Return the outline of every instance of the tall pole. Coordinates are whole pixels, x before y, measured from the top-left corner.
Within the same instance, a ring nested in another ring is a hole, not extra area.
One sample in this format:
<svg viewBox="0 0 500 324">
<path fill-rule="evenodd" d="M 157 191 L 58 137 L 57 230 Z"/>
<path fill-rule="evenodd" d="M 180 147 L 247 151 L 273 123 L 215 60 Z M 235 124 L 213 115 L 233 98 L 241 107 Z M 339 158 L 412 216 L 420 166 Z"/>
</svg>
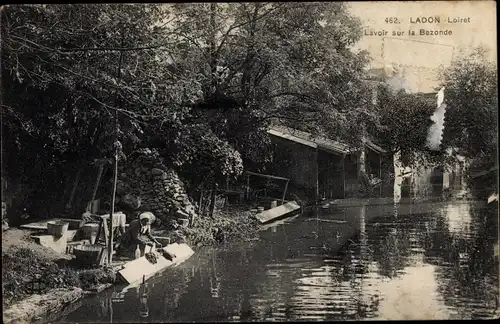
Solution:
<svg viewBox="0 0 500 324">
<path fill-rule="evenodd" d="M 343 191 L 343 197 L 345 200 L 346 196 L 346 173 L 345 162 L 346 157 L 345 153 L 342 157 L 342 173 Z"/>
<path fill-rule="evenodd" d="M 111 266 L 112 262 L 113 248 L 113 217 L 115 209 L 116 189 L 117 185 L 118 165 L 118 153 L 119 148 L 118 137 L 118 112 L 115 108 L 115 117 L 114 115 L 115 123 L 115 132 L 114 155 L 114 172 L 112 193 L 111 208 L 109 222 L 108 260 L 108 266 Z M 123 57 L 123 52 L 121 49 L 120 52 L 118 70 L 118 82 L 121 78 L 121 72 Z M 121 36 L 121 48 L 123 48 L 124 42 L 124 33 L 122 27 Z M 121 107 L 121 99 L 119 99 L 119 104 Z"/>
</svg>

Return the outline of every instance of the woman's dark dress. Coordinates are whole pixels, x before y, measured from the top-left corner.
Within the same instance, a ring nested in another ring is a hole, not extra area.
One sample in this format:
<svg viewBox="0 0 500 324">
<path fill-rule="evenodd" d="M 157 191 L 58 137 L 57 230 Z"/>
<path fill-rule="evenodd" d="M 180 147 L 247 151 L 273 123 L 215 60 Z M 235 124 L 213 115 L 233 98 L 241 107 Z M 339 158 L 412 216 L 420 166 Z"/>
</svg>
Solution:
<svg viewBox="0 0 500 324">
<path fill-rule="evenodd" d="M 149 227 L 146 232 L 141 234 L 141 224 L 139 220 L 135 219 L 130 223 L 129 227 L 125 233 L 120 237 L 119 241 L 119 245 L 117 249 L 117 254 L 124 254 L 128 252 L 135 251 L 137 245 L 138 245 L 142 252 L 143 251 L 148 242 L 154 242 L 155 240 L 151 234 Z"/>
</svg>

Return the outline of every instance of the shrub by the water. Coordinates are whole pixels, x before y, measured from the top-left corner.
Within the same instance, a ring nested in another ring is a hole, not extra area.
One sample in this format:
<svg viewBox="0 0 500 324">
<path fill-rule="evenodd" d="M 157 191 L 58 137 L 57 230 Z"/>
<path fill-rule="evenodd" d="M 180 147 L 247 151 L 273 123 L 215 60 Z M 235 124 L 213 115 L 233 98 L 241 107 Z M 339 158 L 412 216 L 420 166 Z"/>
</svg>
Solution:
<svg viewBox="0 0 500 324">
<path fill-rule="evenodd" d="M 251 213 L 247 211 L 238 210 L 237 208 L 228 208 L 216 212 L 213 217 L 207 216 L 201 216 L 197 219 L 195 221 L 192 227 L 183 230 L 190 244 L 199 246 L 217 243 L 214 236 L 215 229 L 218 229 L 224 233 L 225 241 L 234 241 L 249 238 L 255 236 L 257 232 L 257 223 Z"/>
<path fill-rule="evenodd" d="M 60 266 L 52 260 L 50 260 L 33 250 L 28 248 L 21 248 L 6 252 L 2 252 L 2 273 L 3 305 L 6 306 L 25 298 L 30 294 L 30 282 L 37 281 L 41 284 L 41 289 L 40 293 L 47 293 L 50 289 L 59 288 L 67 288 L 76 287 L 86 290 L 103 283 L 114 282 L 114 274 L 111 270 L 100 269 L 80 270 L 69 267 Z"/>
<path fill-rule="evenodd" d="M 87 290 L 102 284 L 111 283 L 115 281 L 116 279 L 115 273 L 110 269 L 104 268 L 95 269 L 83 270 L 79 272 L 80 288 Z"/>
</svg>

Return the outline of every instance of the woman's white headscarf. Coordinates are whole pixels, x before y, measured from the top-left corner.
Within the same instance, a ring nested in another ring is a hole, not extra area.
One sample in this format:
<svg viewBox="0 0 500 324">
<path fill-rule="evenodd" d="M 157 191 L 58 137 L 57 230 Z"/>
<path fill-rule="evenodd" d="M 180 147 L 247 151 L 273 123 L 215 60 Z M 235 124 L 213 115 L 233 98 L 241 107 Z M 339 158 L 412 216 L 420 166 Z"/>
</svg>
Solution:
<svg viewBox="0 0 500 324">
<path fill-rule="evenodd" d="M 154 214 L 153 214 L 150 212 L 144 212 L 139 215 L 139 220 L 142 221 L 144 219 L 148 219 L 150 224 L 154 222 L 155 218 Z"/>
<path fill-rule="evenodd" d="M 150 212 L 144 212 L 139 215 L 139 220 L 142 222 L 143 219 L 148 219 L 148 224 L 144 226 L 143 227 L 141 223 L 141 233 L 146 231 L 146 229 L 150 229 L 151 224 L 154 222 L 155 218 L 155 216 Z"/>
</svg>

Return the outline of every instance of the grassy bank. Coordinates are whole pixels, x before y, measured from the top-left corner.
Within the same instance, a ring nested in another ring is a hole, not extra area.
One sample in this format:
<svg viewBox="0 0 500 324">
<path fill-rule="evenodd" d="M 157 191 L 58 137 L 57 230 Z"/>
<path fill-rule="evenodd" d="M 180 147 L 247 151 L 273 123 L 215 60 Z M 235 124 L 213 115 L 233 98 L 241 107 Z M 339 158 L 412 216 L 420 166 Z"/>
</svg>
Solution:
<svg viewBox="0 0 500 324">
<path fill-rule="evenodd" d="M 29 234 L 24 231 L 12 229 L 3 233 L 2 238 L 2 272 L 3 306 L 7 307 L 15 303 L 25 299 L 31 295 L 29 283 L 38 277 L 41 284 L 41 289 L 40 293 L 44 294 L 53 289 L 68 288 L 80 288 L 84 290 L 91 290 L 102 284 L 114 282 L 115 278 L 113 271 L 106 269 L 77 269 L 68 257 L 59 254 L 49 249 L 30 241 Z M 12 241 L 17 239 L 17 243 Z"/>
<path fill-rule="evenodd" d="M 224 242 L 239 241 L 258 237 L 258 224 L 252 213 L 248 211 L 248 206 L 241 205 L 239 206 L 230 206 L 215 212 L 212 217 L 207 215 L 203 216 L 198 216 L 194 221 L 192 225 L 187 228 L 180 229 L 176 231 L 160 232 L 156 232 L 155 235 L 172 237 L 173 241 L 179 240 L 184 241 L 192 247 L 197 247 L 217 244 L 222 242 L 215 240 L 214 231 L 218 227 L 224 234 Z"/>
</svg>

